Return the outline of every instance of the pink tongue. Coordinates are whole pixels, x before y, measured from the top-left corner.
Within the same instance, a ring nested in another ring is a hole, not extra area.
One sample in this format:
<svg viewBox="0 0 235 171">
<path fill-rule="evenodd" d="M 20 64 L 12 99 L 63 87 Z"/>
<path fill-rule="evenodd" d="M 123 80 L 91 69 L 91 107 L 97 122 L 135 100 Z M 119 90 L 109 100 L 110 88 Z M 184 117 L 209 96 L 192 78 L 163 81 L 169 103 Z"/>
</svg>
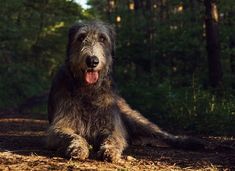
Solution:
<svg viewBox="0 0 235 171">
<path fill-rule="evenodd" d="M 99 75 L 97 71 L 89 71 L 85 73 L 85 80 L 87 83 L 88 84 L 92 84 L 96 83 L 99 77 Z"/>
</svg>

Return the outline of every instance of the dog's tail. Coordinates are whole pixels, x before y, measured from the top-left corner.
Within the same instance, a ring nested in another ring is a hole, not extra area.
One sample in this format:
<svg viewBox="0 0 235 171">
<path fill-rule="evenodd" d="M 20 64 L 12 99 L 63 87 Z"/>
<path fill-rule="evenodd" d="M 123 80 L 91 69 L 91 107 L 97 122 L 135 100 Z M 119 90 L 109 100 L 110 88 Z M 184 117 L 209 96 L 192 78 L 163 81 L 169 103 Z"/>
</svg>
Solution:
<svg viewBox="0 0 235 171">
<path fill-rule="evenodd" d="M 129 140 L 131 144 L 144 145 L 158 146 L 167 145 L 178 149 L 195 150 L 201 150 L 205 148 L 203 141 L 195 138 L 191 138 L 186 136 L 177 136 L 173 135 L 161 130 L 159 127 L 151 122 L 137 111 L 133 110 L 126 102 L 123 98 L 119 97 L 118 98 L 118 106 L 121 112 L 121 116 L 123 119 L 123 121 L 129 135 Z"/>
</svg>

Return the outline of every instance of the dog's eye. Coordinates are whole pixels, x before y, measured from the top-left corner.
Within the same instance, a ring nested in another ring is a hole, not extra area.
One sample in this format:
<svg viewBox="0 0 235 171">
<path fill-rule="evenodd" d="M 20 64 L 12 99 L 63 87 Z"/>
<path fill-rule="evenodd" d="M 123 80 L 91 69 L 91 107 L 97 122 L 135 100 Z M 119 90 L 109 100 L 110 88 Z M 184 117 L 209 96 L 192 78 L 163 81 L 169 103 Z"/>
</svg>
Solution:
<svg viewBox="0 0 235 171">
<path fill-rule="evenodd" d="M 77 40 L 81 42 L 85 39 L 86 35 L 84 34 L 80 34 L 77 39 Z"/>
<path fill-rule="evenodd" d="M 106 41 L 106 37 L 104 35 L 100 35 L 99 38 L 100 43 L 101 42 L 105 42 Z"/>
</svg>

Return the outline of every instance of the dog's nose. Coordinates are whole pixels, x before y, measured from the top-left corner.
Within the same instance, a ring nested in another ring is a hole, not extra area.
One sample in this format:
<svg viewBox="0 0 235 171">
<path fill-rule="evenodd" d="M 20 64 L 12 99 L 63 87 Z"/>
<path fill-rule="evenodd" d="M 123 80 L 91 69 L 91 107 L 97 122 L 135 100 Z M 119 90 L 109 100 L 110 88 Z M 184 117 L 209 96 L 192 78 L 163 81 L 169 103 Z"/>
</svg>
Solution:
<svg viewBox="0 0 235 171">
<path fill-rule="evenodd" d="M 98 57 L 94 56 L 88 56 L 86 59 L 86 63 L 89 68 L 94 68 L 99 64 L 99 60 Z"/>
</svg>

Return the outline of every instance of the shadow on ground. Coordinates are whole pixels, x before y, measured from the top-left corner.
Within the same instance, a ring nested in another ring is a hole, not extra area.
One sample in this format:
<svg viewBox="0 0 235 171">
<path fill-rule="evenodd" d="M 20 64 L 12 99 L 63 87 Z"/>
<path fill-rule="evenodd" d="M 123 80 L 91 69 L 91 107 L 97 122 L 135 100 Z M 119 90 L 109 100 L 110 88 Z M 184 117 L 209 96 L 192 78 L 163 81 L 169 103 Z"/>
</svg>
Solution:
<svg viewBox="0 0 235 171">
<path fill-rule="evenodd" d="M 0 170 L 8 168 L 14 170 L 71 170 L 75 169 L 86 170 L 93 170 L 102 169 L 106 170 L 119 169 L 127 169 L 134 170 L 138 169 L 143 170 L 167 170 L 171 169 L 176 170 L 183 170 L 187 169 L 200 170 L 208 169 L 215 170 L 225 169 L 230 170 L 235 170 L 235 151 L 212 151 L 208 152 L 203 151 L 197 152 L 177 150 L 169 148 L 143 147 L 134 146 L 127 149 L 124 155 L 124 162 L 119 164 L 113 164 L 89 159 L 84 162 L 67 160 L 60 157 L 56 156 L 54 152 L 46 150 L 44 143 L 46 134 L 46 130 L 48 126 L 47 117 L 45 114 L 38 114 L 32 115 L 28 114 L 4 113 L 0 113 Z M 207 137 L 208 142 L 213 143 L 218 143 L 235 146 L 235 139 L 226 137 Z"/>
</svg>

